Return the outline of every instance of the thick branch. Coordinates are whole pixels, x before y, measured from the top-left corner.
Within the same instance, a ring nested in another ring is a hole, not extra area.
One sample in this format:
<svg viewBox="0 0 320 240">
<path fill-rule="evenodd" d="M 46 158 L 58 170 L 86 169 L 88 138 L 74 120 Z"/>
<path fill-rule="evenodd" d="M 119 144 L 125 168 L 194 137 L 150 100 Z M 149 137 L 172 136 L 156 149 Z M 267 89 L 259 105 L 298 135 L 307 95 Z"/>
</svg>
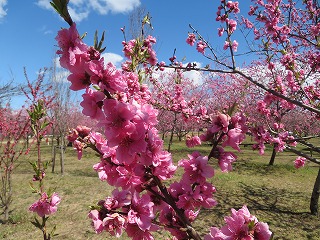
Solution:
<svg viewBox="0 0 320 240">
<path fill-rule="evenodd" d="M 291 146 L 286 146 L 286 150 L 285 148 L 286 151 L 290 151 L 296 154 L 297 155 L 298 155 L 305 158 L 314 163 L 319 164 L 320 164 L 320 160 L 316 158 L 310 157 L 309 155 L 295 149 L 290 147 Z"/>
</svg>

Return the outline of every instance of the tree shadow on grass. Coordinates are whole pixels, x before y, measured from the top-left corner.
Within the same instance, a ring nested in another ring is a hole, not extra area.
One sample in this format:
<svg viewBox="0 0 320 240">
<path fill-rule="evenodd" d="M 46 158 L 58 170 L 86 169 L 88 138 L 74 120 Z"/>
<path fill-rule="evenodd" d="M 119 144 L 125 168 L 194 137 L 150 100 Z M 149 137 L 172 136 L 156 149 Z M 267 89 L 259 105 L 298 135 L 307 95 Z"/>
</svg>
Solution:
<svg viewBox="0 0 320 240">
<path fill-rule="evenodd" d="M 298 215 L 311 213 L 307 211 L 298 212 L 297 209 L 291 209 L 294 203 L 293 201 L 299 202 L 306 201 L 306 197 L 304 193 L 298 192 L 294 192 L 279 188 L 274 188 L 263 186 L 256 186 L 258 185 L 253 186 L 242 183 L 240 183 L 241 188 L 243 192 L 243 196 L 246 200 L 251 209 L 265 211 L 282 214 Z"/>
<path fill-rule="evenodd" d="M 69 174 L 75 176 L 91 177 L 97 178 L 98 180 L 98 173 L 93 170 L 79 169 L 74 170 L 68 171 Z"/>
<path fill-rule="evenodd" d="M 274 165 L 268 165 L 267 162 L 263 163 L 250 161 L 251 160 L 238 160 L 240 161 L 236 161 L 233 165 L 235 171 L 240 174 L 244 173 L 248 175 L 252 174 L 262 176 L 268 176 L 287 173 L 288 172 L 296 172 L 292 164 L 292 166 L 284 164 Z"/>
<path fill-rule="evenodd" d="M 268 223 L 271 230 L 274 234 L 274 239 L 292 240 L 293 239 L 320 239 L 320 220 L 315 216 L 311 215 L 308 209 L 308 204 L 309 196 L 297 191 L 292 191 L 282 188 L 277 188 L 239 183 L 240 188 L 234 192 L 230 192 L 220 189 L 216 195 L 218 205 L 211 209 L 204 209 L 200 212 L 199 219 L 202 219 L 203 223 L 197 227 L 197 230 L 203 231 L 204 225 L 222 227 L 220 226 L 225 225 L 224 216 L 230 216 L 230 209 L 233 208 L 237 210 L 241 208 L 243 205 L 247 205 L 250 212 L 257 217 L 260 221 Z M 300 236 L 304 236 L 303 238 L 290 235 L 292 231 L 296 232 Z"/>
</svg>

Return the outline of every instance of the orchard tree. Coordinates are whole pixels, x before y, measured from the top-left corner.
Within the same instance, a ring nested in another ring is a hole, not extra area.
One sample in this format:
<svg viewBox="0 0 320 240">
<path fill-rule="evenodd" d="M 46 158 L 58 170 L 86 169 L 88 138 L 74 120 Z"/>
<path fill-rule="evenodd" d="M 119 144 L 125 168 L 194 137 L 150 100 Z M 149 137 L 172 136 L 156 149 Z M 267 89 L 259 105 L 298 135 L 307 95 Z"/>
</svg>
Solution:
<svg viewBox="0 0 320 240">
<path fill-rule="evenodd" d="M 163 71 L 159 73 L 154 73 L 150 79 L 152 95 L 150 102 L 156 109 L 160 110 L 160 114 L 158 126 L 162 130 L 164 135 L 167 131 L 170 135 L 169 138 L 168 151 L 170 151 L 174 134 L 176 134 L 180 142 L 188 133 L 199 129 L 194 129 L 195 124 L 204 124 L 199 117 L 199 112 L 203 107 L 205 96 L 203 89 L 201 85 L 198 86 L 194 84 L 192 80 L 177 71 Z"/>
<path fill-rule="evenodd" d="M 72 107 L 71 101 L 71 95 L 69 85 L 66 81 L 66 71 L 59 71 L 55 58 L 53 64 L 50 77 L 52 89 L 51 87 L 52 96 L 54 96 L 53 104 L 50 113 L 51 117 L 53 121 L 52 130 L 52 137 L 51 141 L 52 151 L 52 172 L 54 172 L 56 160 L 56 150 L 59 150 L 60 154 L 60 162 L 61 174 L 64 174 L 64 154 L 67 143 L 65 141 L 66 134 L 67 134 L 69 129 L 76 126 L 70 126 L 69 112 Z M 57 140 L 55 145 L 54 140 Z"/>
<path fill-rule="evenodd" d="M 95 41 L 94 47 L 89 47 L 79 36 L 76 27 L 67 10 L 67 1 L 56 1 L 51 3 L 71 27 L 60 31 L 57 37 L 61 65 L 71 71 L 68 79 L 71 83 L 71 87 L 78 90 L 85 88 L 86 92 L 81 103 L 86 115 L 93 119 L 97 119 L 104 130 L 104 136 L 85 127 L 78 127 L 69 135 L 68 139 L 73 142 L 80 159 L 84 148 L 90 147 L 100 155 L 100 162 L 94 166 L 100 178 L 116 188 L 111 196 L 99 202 L 97 206 L 93 207 L 89 215 L 93 222 L 95 230 L 99 233 L 105 230 L 118 237 L 126 230 L 128 236 L 134 239 L 153 239 L 152 232 L 157 231 L 160 227 L 168 231 L 178 239 L 202 239 L 192 226 L 194 221 L 201 207 L 209 208 L 215 205 L 213 195 L 215 189 L 207 179 L 213 176 L 213 168 L 208 165 L 208 159 L 217 158 L 223 171 L 231 170 L 231 162 L 235 160 L 234 155 L 223 150 L 223 146 L 230 146 L 238 150 L 246 130 L 245 117 L 240 114 L 229 116 L 225 114 L 219 114 L 207 116 L 211 126 L 202 138 L 213 142 L 213 147 L 208 157 L 202 156 L 197 152 L 190 154 L 187 159 L 179 160 L 179 166 L 185 170 L 181 179 L 166 186 L 164 181 L 171 179 L 177 167 L 173 165 L 171 155 L 163 149 L 163 144 L 156 128 L 158 111 L 149 103 L 151 95 L 146 86 L 141 84 L 146 72 L 156 66 L 157 60 L 153 47 L 156 39 L 150 36 L 124 42 L 124 53 L 127 59 L 121 70 L 117 69 L 111 63 L 105 64 L 100 56 L 102 50 L 102 42 Z M 233 238 L 239 234 L 246 236 L 255 236 L 261 239 L 270 239 L 271 233 L 266 224 L 258 222 L 249 212 L 245 206 L 238 211 L 233 210 L 227 225 L 235 219 L 243 231 L 225 232 L 224 229 L 212 228 L 210 233 L 206 236 L 208 239 L 215 238 L 217 234 L 229 236 Z M 218 143 L 222 143 L 222 147 L 218 147 Z"/>
<path fill-rule="evenodd" d="M 270 98 L 277 99 L 284 105 L 293 105 L 304 109 L 317 120 L 320 114 L 319 105 L 319 53 L 319 5 L 318 1 L 284 1 L 278 0 L 265 2 L 261 1 L 254 1 L 248 12 L 248 16 L 239 16 L 239 2 L 226 1 L 222 0 L 219 4 L 216 19 L 220 23 L 218 34 L 224 41 L 223 48 L 229 56 L 229 61 L 225 61 L 225 56 L 221 58 L 211 45 L 191 26 L 192 31 L 189 35 L 187 41 L 191 45 L 196 44 L 197 50 L 207 58 L 215 63 L 216 69 L 201 69 L 194 66 L 194 70 L 233 74 L 241 76 L 265 91 L 267 96 L 261 104 L 267 106 Z M 239 25 L 236 19 L 242 19 L 241 23 L 249 32 L 249 36 L 253 37 L 255 41 L 250 41 L 250 51 L 247 55 L 259 58 L 260 65 L 266 65 L 265 72 L 273 78 L 271 82 L 284 85 L 279 89 L 275 89 L 255 76 L 250 74 L 244 69 L 238 68 L 236 64 L 237 53 L 239 46 L 238 40 L 234 39 L 234 34 Z M 286 144 L 295 141 L 283 130 L 283 134 L 276 139 L 279 150 L 289 150 L 319 165 L 319 160 L 297 150 Z M 257 139 L 262 146 L 269 135 L 264 127 L 257 129 Z M 312 214 L 317 214 L 318 203 L 314 200 L 319 198 L 319 194 L 315 198 L 313 194 L 310 206 Z M 317 180 L 312 193 L 319 193 L 320 184 Z M 284 70 L 284 75 L 276 75 L 276 69 Z M 174 67 L 185 71 L 186 68 L 179 66 Z M 309 143 L 310 148 L 317 150 L 315 146 Z M 320 169 L 317 177 L 320 178 Z M 287 93 L 295 93 L 290 95 Z"/>
<path fill-rule="evenodd" d="M 0 177 L 0 206 L 3 211 L 3 219 L 5 223 L 9 221 L 10 213 L 12 211 L 11 206 L 12 201 L 14 201 L 13 187 L 13 177 L 14 171 L 19 164 L 19 159 L 23 154 L 27 154 L 28 150 L 26 146 L 26 142 L 23 139 L 27 130 L 30 126 L 29 123 L 29 119 L 26 115 L 26 112 L 24 108 L 17 111 L 13 111 L 10 107 L 10 104 L 7 104 L 5 108 L 0 109 Z"/>
<path fill-rule="evenodd" d="M 231 170 L 231 164 L 236 158 L 235 154 L 224 150 L 225 145 L 240 151 L 239 146 L 244 139 L 248 130 L 247 119 L 241 112 L 211 114 L 203 111 L 200 117 L 208 122 L 209 126 L 206 132 L 198 139 L 193 137 L 189 142 L 192 146 L 208 140 L 212 143 L 212 150 L 206 158 L 195 151 L 177 164 L 185 170 L 182 179 L 166 186 L 163 180 L 169 180 L 175 171 L 170 154 L 162 149 L 163 143 L 159 137 L 156 127 L 158 113 L 149 102 L 151 94 L 145 86 L 141 84 L 147 73 L 154 69 L 175 68 L 177 72 L 193 70 L 238 75 L 287 104 L 292 104 L 319 115 L 319 82 L 316 77 L 319 69 L 318 33 L 319 26 L 318 21 L 319 7 L 316 1 L 304 1 L 298 6 L 295 2 L 277 0 L 265 2 L 260 0 L 254 1 L 248 13 L 250 19 L 243 17 L 243 24 L 251 31 L 256 43 L 260 42 L 251 53 L 260 55 L 260 64 L 268 66 L 267 70 L 272 74 L 276 65 L 280 65 L 285 69 L 284 86 L 299 92 L 292 96 L 276 90 L 237 66 L 236 60 L 239 43 L 233 36 L 237 28 L 240 10 L 238 2 L 220 0 L 216 17 L 219 24 L 218 35 L 225 40 L 221 48 L 225 50 L 229 58 L 221 57 L 201 35 L 191 26 L 192 32 L 188 34 L 187 43 L 198 46 L 196 50 L 215 63 L 215 68 L 200 68 L 193 64 L 184 65 L 174 62 L 168 65 L 162 62 L 158 63 L 153 46 L 157 42 L 155 38 L 148 36 L 123 42 L 123 50 L 127 61 L 123 63 L 121 71 L 110 63 L 105 65 L 100 55 L 103 50 L 101 40 L 90 47 L 81 39 L 67 9 L 67 1 L 56 0 L 52 4 L 71 28 L 60 30 L 57 37 L 61 65 L 70 71 L 69 81 L 74 90 L 86 89 L 82 104 L 86 116 L 97 120 L 104 129 L 104 135 L 79 126 L 69 136 L 69 140 L 73 142 L 80 159 L 84 148 L 91 147 L 102 157 L 94 167 L 101 179 L 116 187 L 112 194 L 93 208 L 89 215 L 97 232 L 107 231 L 119 237 L 125 229 L 129 237 L 147 238 L 152 239 L 152 232 L 157 230 L 161 226 L 179 239 L 200 239 L 199 235 L 191 225 L 201 207 L 213 207 L 215 203 L 213 196 L 215 189 L 206 179 L 213 176 L 213 169 L 208 166 L 208 159 L 217 159 L 223 171 Z M 260 224 L 244 207 L 238 211 L 233 210 L 231 218 L 226 218 L 227 226 L 220 229 L 213 227 L 205 239 L 234 238 L 240 236 L 261 239 L 270 239 L 271 234 L 266 225 Z M 318 159 L 306 155 L 290 147 L 289 143 L 295 140 L 286 131 L 277 141 L 277 145 L 295 152 L 300 156 L 296 161 L 296 167 L 302 166 L 305 160 L 301 157 L 318 164 Z M 246 229 L 239 232 L 235 229 Z"/>
<path fill-rule="evenodd" d="M 35 227 L 41 230 L 44 240 L 50 240 L 54 235 L 55 225 L 50 232 L 47 223 L 51 215 L 57 211 L 57 206 L 61 200 L 57 193 L 51 189 L 47 189 L 45 185 L 46 170 L 50 162 L 49 160 L 45 161 L 43 158 L 41 150 L 41 145 L 42 141 L 48 134 L 52 125 L 52 119 L 49 118 L 47 113 L 52 107 L 54 98 L 48 94 L 52 86 L 46 86 L 45 84 L 47 69 L 45 68 L 39 71 L 38 79 L 34 82 L 31 82 L 25 72 L 28 89 L 22 89 L 27 99 L 28 108 L 27 110 L 29 118 L 31 131 L 34 139 L 35 139 L 36 161 L 30 163 L 34 171 L 34 174 L 30 183 L 31 188 L 33 193 L 38 195 L 38 199 L 29 207 L 29 211 L 34 212 L 37 214 L 31 222 Z"/>
</svg>

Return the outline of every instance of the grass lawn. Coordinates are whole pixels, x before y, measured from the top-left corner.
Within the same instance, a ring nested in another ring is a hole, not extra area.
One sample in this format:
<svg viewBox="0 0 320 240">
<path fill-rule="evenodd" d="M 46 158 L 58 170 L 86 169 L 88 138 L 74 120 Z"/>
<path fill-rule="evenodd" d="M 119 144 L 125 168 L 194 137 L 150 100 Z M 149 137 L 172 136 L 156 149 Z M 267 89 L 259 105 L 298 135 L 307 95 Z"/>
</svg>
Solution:
<svg viewBox="0 0 320 240">
<path fill-rule="evenodd" d="M 218 192 L 214 195 L 219 205 L 209 210 L 202 210 L 194 225 L 197 230 L 203 235 L 207 233 L 210 226 L 220 226 L 224 224 L 223 217 L 230 214 L 230 208 L 238 209 L 246 204 L 251 212 L 261 221 L 268 223 L 271 230 L 274 234 L 274 239 L 292 240 L 297 239 L 320 239 L 320 222 L 318 218 L 309 214 L 309 202 L 313 186 L 319 167 L 310 163 L 306 167 L 297 170 L 292 166 L 295 155 L 288 153 L 281 153 L 277 155 L 274 166 L 267 166 L 272 151 L 268 148 L 264 156 L 260 156 L 247 147 L 238 154 L 238 160 L 233 166 L 234 170 L 229 173 L 222 173 L 218 168 L 216 162 L 211 161 L 216 170 L 215 175 L 211 180 Z M 82 160 L 77 160 L 76 154 L 72 148 L 66 148 L 65 175 L 61 176 L 59 166 L 56 166 L 56 173 L 51 173 L 50 166 L 45 181 L 45 185 L 55 187 L 62 199 L 57 212 L 49 220 L 48 224 L 49 230 L 55 223 L 57 227 L 55 239 L 115 239 L 104 233 L 96 236 L 87 217 L 89 206 L 109 195 L 112 190 L 107 184 L 99 181 L 96 174 L 92 169 L 92 165 L 100 160 L 92 153 L 86 151 Z M 32 168 L 28 161 L 34 161 L 36 156 L 31 152 L 29 156 L 25 156 L 19 160 L 20 165 L 16 169 L 13 175 L 13 189 L 14 193 L 11 216 L 11 223 L 5 224 L 0 224 L 0 239 L 43 239 L 41 232 L 30 223 L 35 214 L 29 212 L 28 207 L 39 197 L 31 193 L 29 183 L 33 175 Z M 186 149 L 182 143 L 175 142 L 172 149 L 175 162 L 182 158 L 186 158 L 188 153 L 194 150 L 198 150 L 203 154 L 208 154 L 210 147 L 203 146 L 193 149 Z M 43 156 L 46 161 L 51 159 L 51 154 L 50 146 L 43 146 Z M 162 233 L 154 237 L 158 239 L 165 239 L 168 234 Z M 181 175 L 181 170 L 176 173 Z"/>
</svg>

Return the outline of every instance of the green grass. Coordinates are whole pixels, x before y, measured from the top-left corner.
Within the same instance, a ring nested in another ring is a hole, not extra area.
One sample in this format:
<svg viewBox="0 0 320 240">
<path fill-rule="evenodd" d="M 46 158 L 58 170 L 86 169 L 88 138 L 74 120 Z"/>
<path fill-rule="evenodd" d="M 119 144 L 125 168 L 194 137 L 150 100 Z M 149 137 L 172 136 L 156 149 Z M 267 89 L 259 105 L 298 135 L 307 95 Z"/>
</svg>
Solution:
<svg viewBox="0 0 320 240">
<path fill-rule="evenodd" d="M 211 180 L 217 191 L 215 195 L 218 205 L 211 209 L 202 211 L 195 223 L 195 227 L 202 235 L 207 233 L 210 226 L 222 226 L 224 215 L 229 215 L 231 208 L 239 208 L 246 204 L 252 214 L 255 214 L 260 221 L 267 222 L 274 233 L 274 239 L 290 240 L 295 239 L 320 239 L 320 222 L 318 218 L 309 214 L 309 202 L 318 167 L 310 163 L 304 168 L 296 170 L 293 166 L 294 155 L 289 153 L 280 153 L 276 158 L 274 166 L 267 166 L 272 151 L 267 148 L 265 156 L 260 156 L 248 147 L 238 154 L 238 159 L 233 166 L 233 171 L 229 173 L 223 173 L 219 170 L 215 161 L 211 161 L 216 170 L 215 175 Z M 51 217 L 48 223 L 49 230 L 53 225 L 57 225 L 56 233 L 59 235 L 53 239 L 115 239 L 105 234 L 96 235 L 93 230 L 87 217 L 89 206 L 109 195 L 113 188 L 98 180 L 96 173 L 92 169 L 92 165 L 100 161 L 93 153 L 85 153 L 82 160 L 77 160 L 76 154 L 72 148 L 66 148 L 65 172 L 63 176 L 59 173 L 60 169 L 58 160 L 55 173 L 51 173 L 50 167 L 45 181 L 46 187 L 55 187 L 62 199 L 58 208 L 58 212 Z M 0 224 L 0 239 L 42 239 L 41 232 L 30 223 L 35 214 L 29 212 L 28 208 L 38 197 L 30 192 L 29 183 L 33 174 L 32 169 L 28 161 L 34 161 L 35 153 L 31 154 L 20 160 L 20 164 L 16 169 L 13 175 L 14 179 L 13 185 L 14 195 L 10 223 L 6 224 Z M 173 157 L 175 162 L 182 158 L 187 158 L 187 154 L 195 150 L 199 151 L 203 154 L 209 154 L 209 147 L 198 147 L 194 149 L 186 149 L 182 143 L 175 142 L 172 148 Z M 49 146 L 43 146 L 43 159 L 50 160 L 51 156 Z M 168 234 L 158 234 L 155 239 L 164 239 Z"/>
</svg>

